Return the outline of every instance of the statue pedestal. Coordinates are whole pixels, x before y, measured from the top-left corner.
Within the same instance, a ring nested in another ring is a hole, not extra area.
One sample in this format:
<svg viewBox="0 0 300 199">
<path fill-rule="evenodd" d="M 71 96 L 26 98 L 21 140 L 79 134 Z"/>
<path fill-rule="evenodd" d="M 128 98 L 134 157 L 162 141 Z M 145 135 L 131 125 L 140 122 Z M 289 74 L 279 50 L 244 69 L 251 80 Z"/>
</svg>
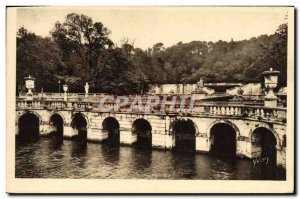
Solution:
<svg viewBox="0 0 300 199">
<path fill-rule="evenodd" d="M 26 99 L 29 100 L 33 100 L 33 93 L 31 92 L 26 94 Z"/>
<path fill-rule="evenodd" d="M 276 97 L 270 97 L 272 98 L 265 97 L 264 103 L 265 107 L 277 107 L 278 98 Z"/>
<path fill-rule="evenodd" d="M 278 83 L 278 77 L 280 73 L 279 71 L 273 71 L 273 67 L 272 69 L 271 67 L 269 71 L 265 71 L 261 74 L 264 75 L 264 80 L 265 86 L 268 91 L 267 95 L 265 96 L 265 100 L 264 105 L 267 107 L 277 107 L 277 103 L 278 99 L 274 93 L 273 89 L 274 90 L 277 87 Z"/>
</svg>

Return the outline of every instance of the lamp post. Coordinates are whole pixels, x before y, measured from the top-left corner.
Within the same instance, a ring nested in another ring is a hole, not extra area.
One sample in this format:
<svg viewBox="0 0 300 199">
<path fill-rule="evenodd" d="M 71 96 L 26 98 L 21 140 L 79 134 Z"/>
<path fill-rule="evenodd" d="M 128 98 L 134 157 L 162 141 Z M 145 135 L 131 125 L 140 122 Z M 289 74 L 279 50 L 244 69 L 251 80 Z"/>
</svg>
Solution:
<svg viewBox="0 0 300 199">
<path fill-rule="evenodd" d="M 264 81 L 265 87 L 267 90 L 267 94 L 265 97 L 265 106 L 268 107 L 277 107 L 277 102 L 278 98 L 275 95 L 273 89 L 275 89 L 277 87 L 278 83 L 278 77 L 280 73 L 279 71 L 273 71 L 273 67 L 272 69 L 271 67 L 269 71 L 265 71 L 261 74 L 264 75 Z"/>
<path fill-rule="evenodd" d="M 67 97 L 68 85 L 66 84 L 63 85 L 64 97 L 64 101 L 67 101 Z"/>
<path fill-rule="evenodd" d="M 24 78 L 25 82 L 25 85 L 28 90 L 27 95 L 26 93 L 27 99 L 33 100 L 31 99 L 33 99 L 33 95 L 32 90 L 33 90 L 35 86 L 34 84 L 35 78 L 34 78 L 29 75 L 29 76 Z"/>
<path fill-rule="evenodd" d="M 59 87 L 58 91 L 59 89 L 59 94 L 60 92 L 60 86 L 61 80 L 58 80 Z"/>
</svg>

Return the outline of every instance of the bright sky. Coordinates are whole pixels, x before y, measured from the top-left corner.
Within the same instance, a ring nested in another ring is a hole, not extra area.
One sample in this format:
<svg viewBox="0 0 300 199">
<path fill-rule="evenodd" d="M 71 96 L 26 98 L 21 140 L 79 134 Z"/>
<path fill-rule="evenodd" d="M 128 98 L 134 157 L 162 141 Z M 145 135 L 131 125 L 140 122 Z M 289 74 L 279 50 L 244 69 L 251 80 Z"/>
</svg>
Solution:
<svg viewBox="0 0 300 199">
<path fill-rule="evenodd" d="M 110 37 L 115 43 L 119 44 L 122 39 L 127 38 L 131 41 L 135 41 L 134 46 L 144 49 L 151 47 L 156 43 L 161 42 L 167 47 L 177 43 L 180 41 L 185 42 L 189 42 L 194 40 L 205 41 L 217 41 L 219 40 L 230 41 L 232 37 L 234 41 L 246 39 L 264 34 L 273 34 L 279 25 L 285 22 L 286 9 L 277 7 L 268 8 L 266 7 L 258 8 L 252 7 L 248 8 L 234 7 L 229 8 L 205 7 L 109 7 L 91 7 L 87 8 L 65 7 L 56 8 L 50 7 L 30 8 L 19 8 L 17 14 L 17 27 L 23 26 L 38 35 L 45 36 L 49 36 L 49 33 L 53 28 L 56 21 L 63 22 L 67 14 L 74 12 L 80 14 L 84 14 L 92 18 L 94 22 L 99 21 L 103 23 L 112 32 Z"/>
</svg>

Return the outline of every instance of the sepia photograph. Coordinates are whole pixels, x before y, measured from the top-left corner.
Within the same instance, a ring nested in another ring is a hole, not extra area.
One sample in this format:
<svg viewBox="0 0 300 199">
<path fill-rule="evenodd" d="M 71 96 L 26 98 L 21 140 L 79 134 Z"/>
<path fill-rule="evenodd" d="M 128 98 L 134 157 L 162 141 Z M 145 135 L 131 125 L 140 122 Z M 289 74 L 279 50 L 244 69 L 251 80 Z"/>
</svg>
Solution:
<svg viewBox="0 0 300 199">
<path fill-rule="evenodd" d="M 14 193 L 292 193 L 294 189 L 294 7 L 101 7 L 7 7 L 7 178 L 7 192 Z"/>
</svg>

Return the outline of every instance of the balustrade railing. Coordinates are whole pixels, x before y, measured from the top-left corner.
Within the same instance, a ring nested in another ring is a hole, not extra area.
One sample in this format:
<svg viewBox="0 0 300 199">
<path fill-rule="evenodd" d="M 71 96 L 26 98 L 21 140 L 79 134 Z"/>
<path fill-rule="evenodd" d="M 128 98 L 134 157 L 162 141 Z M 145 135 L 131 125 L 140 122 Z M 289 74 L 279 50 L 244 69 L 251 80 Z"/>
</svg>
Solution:
<svg viewBox="0 0 300 199">
<path fill-rule="evenodd" d="M 95 98 L 87 100 L 76 100 L 68 97 L 67 102 L 62 99 L 51 98 L 43 99 L 26 100 L 22 98 L 18 98 L 16 103 L 17 109 L 62 109 L 71 110 L 90 111 L 92 110 L 96 112 L 131 112 L 140 113 L 138 112 L 169 114 L 198 115 L 222 117 L 240 117 L 251 118 L 259 120 L 267 119 L 268 120 L 275 120 L 285 122 L 286 118 L 286 108 L 272 108 L 261 106 L 252 106 L 229 102 L 196 102 L 192 108 L 188 102 L 184 104 L 177 102 L 175 104 L 169 103 L 152 106 L 148 105 L 144 99 L 140 105 L 129 103 L 125 106 L 120 106 L 113 100 L 111 101 L 107 100 L 101 108 L 99 101 L 102 97 L 98 96 Z"/>
</svg>

